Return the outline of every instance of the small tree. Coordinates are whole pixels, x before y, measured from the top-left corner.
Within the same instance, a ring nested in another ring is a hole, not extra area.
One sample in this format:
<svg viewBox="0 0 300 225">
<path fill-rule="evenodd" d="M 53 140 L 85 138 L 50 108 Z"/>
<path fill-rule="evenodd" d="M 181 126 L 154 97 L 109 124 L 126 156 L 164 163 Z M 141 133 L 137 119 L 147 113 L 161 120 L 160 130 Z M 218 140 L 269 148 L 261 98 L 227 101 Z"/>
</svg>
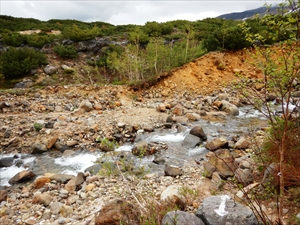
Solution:
<svg viewBox="0 0 300 225">
<path fill-rule="evenodd" d="M 250 90 L 246 86 L 249 82 L 249 78 L 245 77 L 241 77 L 242 81 L 238 86 L 241 92 L 250 102 L 253 106 L 264 114 L 270 123 L 270 132 L 266 141 L 265 150 L 261 152 L 267 158 L 271 159 L 277 166 L 278 171 L 276 173 L 278 177 L 279 192 L 277 194 L 279 200 L 278 209 L 278 217 L 275 223 L 281 225 L 285 224 L 283 211 L 285 195 L 285 188 L 291 179 L 300 181 L 299 163 L 295 160 L 295 152 L 299 156 L 300 149 L 299 142 L 299 115 L 296 110 L 299 106 L 299 102 L 292 105 L 293 100 L 292 95 L 294 90 L 294 86 L 300 79 L 300 66 L 299 62 L 300 56 L 300 46 L 297 37 L 299 31 L 298 26 L 298 12 L 288 12 L 285 10 L 287 6 L 292 6 L 288 0 L 285 4 L 280 5 L 279 13 L 275 15 L 267 15 L 263 17 L 261 21 L 270 27 L 274 31 L 268 34 L 268 38 L 271 36 L 273 40 L 284 40 L 273 46 L 267 46 L 255 45 L 253 53 L 253 65 L 261 70 L 264 78 L 260 81 L 263 85 L 263 89 L 259 91 L 254 87 L 251 92 L 245 90 Z M 266 39 L 260 34 L 251 34 L 251 31 L 245 26 L 247 40 L 253 43 L 258 42 L 263 45 Z M 275 95 L 281 109 L 281 115 L 278 114 L 269 101 L 270 92 Z M 287 176 L 292 172 L 294 177 Z M 297 141 L 296 144 L 289 142 Z"/>
</svg>

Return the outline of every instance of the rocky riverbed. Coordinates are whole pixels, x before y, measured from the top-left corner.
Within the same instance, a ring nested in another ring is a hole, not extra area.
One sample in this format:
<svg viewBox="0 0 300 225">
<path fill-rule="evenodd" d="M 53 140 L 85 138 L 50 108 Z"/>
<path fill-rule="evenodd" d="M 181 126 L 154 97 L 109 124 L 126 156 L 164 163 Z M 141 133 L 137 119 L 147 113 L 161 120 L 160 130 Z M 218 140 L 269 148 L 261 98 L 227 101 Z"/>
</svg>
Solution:
<svg viewBox="0 0 300 225">
<path fill-rule="evenodd" d="M 24 167 L 24 171 L 11 178 L 9 187 L 2 187 L 0 198 L 1 224 L 119 224 L 119 220 L 132 221 L 127 224 L 139 224 L 135 219 L 130 220 L 128 216 L 118 209 L 118 205 L 133 204 L 133 214 L 138 216 L 147 202 L 135 197 L 140 195 L 147 199 L 155 199 L 159 202 L 167 198 L 174 199 L 182 211 L 201 219 L 206 224 L 215 224 L 207 217 L 203 216 L 204 199 L 214 194 L 228 194 L 232 199 L 243 198 L 242 194 L 233 190 L 230 184 L 224 184 L 223 179 L 235 177 L 245 185 L 259 186 L 254 181 L 252 173 L 255 168 L 251 155 L 252 150 L 249 135 L 263 139 L 265 122 L 256 111 L 247 106 L 247 102 L 226 89 L 205 96 L 186 93 L 167 96 L 163 90 L 150 90 L 135 92 L 124 86 L 79 86 L 50 86 L 43 89 L 18 89 L 2 92 L 0 98 L 0 139 L 1 157 L 0 164 L 3 169 L 13 164 Z M 112 159 L 112 167 L 104 173 L 87 170 L 70 175 L 43 169 L 46 162 L 38 159 L 45 155 L 53 158 L 64 157 L 80 152 L 98 153 L 103 155 L 100 168 L 107 168 L 106 160 Z M 146 170 L 136 172 L 132 162 L 126 159 L 139 159 L 151 156 L 152 165 Z M 129 150 L 112 151 L 103 146 L 103 139 L 121 146 L 130 145 Z M 183 138 L 173 144 L 168 135 L 179 134 Z M 251 220 L 239 224 L 255 224 L 252 213 L 246 210 L 244 215 L 250 215 Z M 25 161 L 20 154 L 35 157 L 34 163 Z M 233 217 L 226 217 L 221 209 L 217 214 L 228 222 L 232 221 Z M 177 190 L 194 190 L 198 195 L 182 194 Z M 220 196 L 218 200 L 213 200 L 218 208 L 227 197 Z M 274 203 L 265 207 L 270 214 L 275 210 Z M 194 224 L 202 224 L 198 221 Z"/>
</svg>

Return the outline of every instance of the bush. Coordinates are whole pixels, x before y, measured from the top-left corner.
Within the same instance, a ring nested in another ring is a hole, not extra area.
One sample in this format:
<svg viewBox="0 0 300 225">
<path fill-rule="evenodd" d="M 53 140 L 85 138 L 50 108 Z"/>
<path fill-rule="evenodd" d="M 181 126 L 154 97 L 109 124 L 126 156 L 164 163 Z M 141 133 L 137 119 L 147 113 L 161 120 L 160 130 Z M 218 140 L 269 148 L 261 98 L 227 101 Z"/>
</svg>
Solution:
<svg viewBox="0 0 300 225">
<path fill-rule="evenodd" d="M 63 58 L 67 58 L 72 59 L 77 57 L 77 52 L 76 48 L 72 45 L 65 46 L 61 45 L 58 45 L 54 47 L 54 52 L 59 55 L 59 56 Z"/>
<path fill-rule="evenodd" d="M 0 71 L 0 73 L 2 72 L 6 80 L 10 80 L 22 78 L 30 74 L 30 71 L 37 68 L 42 65 L 46 65 L 48 63 L 46 55 L 43 53 L 30 48 L 24 48 L 20 49 L 14 48 L 9 48 L 9 50 L 3 53 L 2 54 L 0 58 L 0 64 L 2 64 L 2 71 Z"/>
<path fill-rule="evenodd" d="M 77 26 L 78 25 L 74 25 L 72 26 L 66 27 L 62 32 L 63 37 L 77 42 L 86 40 L 90 40 L 100 35 L 100 31 L 98 27 L 96 27 L 96 26 L 91 29 L 82 29 Z"/>
</svg>

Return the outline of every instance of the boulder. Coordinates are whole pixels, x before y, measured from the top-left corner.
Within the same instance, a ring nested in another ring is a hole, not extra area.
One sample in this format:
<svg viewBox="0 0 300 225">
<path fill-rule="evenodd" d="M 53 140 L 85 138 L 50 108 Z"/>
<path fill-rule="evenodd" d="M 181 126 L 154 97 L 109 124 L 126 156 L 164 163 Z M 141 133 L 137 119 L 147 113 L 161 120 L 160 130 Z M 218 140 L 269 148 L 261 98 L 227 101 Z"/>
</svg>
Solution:
<svg viewBox="0 0 300 225">
<path fill-rule="evenodd" d="M 83 109 L 85 112 L 89 112 L 93 110 L 93 106 L 91 102 L 87 100 L 83 100 L 81 103 L 80 102 L 79 109 Z"/>
<path fill-rule="evenodd" d="M 59 68 L 56 66 L 51 65 L 47 65 L 44 69 L 44 71 L 47 75 L 51 75 L 57 72 Z"/>
<path fill-rule="evenodd" d="M 225 100 L 222 100 L 221 103 L 222 103 L 220 109 L 220 110 L 225 112 L 229 114 L 230 115 L 236 116 L 239 115 L 239 111 L 238 107 L 233 104 L 232 104 Z"/>
<path fill-rule="evenodd" d="M 235 172 L 235 176 L 238 181 L 239 182 L 245 186 L 246 186 L 252 183 L 253 181 L 253 175 L 250 169 L 246 169 L 238 168 Z"/>
<path fill-rule="evenodd" d="M 177 225 L 205 225 L 202 220 L 193 214 L 188 213 L 183 211 L 175 210 L 177 211 L 171 211 L 166 214 L 162 220 L 162 225 L 170 225 L 175 223 Z"/>
<path fill-rule="evenodd" d="M 1 158 L 0 161 L 0 168 L 3 167 L 8 167 L 12 166 L 14 161 L 16 157 L 3 157 L 5 158 Z"/>
<path fill-rule="evenodd" d="M 217 138 L 211 141 L 208 141 L 205 145 L 206 148 L 211 151 L 214 151 L 221 148 L 225 148 L 228 147 L 228 141 L 227 139 L 223 137 L 218 137 L 220 138 Z"/>
<path fill-rule="evenodd" d="M 252 211 L 248 208 L 238 203 L 233 200 L 227 195 L 219 195 L 217 196 L 212 196 L 205 198 L 201 206 L 197 209 L 196 216 L 198 217 L 203 221 L 205 225 L 225 225 L 229 224 L 246 225 L 260 225 Z"/>
<path fill-rule="evenodd" d="M 250 146 L 250 142 L 244 137 L 241 137 L 235 144 L 235 148 L 238 149 L 245 149 L 249 147 Z"/>
<path fill-rule="evenodd" d="M 45 184 L 50 182 L 51 181 L 50 177 L 42 176 L 37 178 L 36 178 L 34 182 L 34 186 L 37 190 L 38 189 L 42 188 Z"/>
<path fill-rule="evenodd" d="M 186 135 L 182 143 L 182 147 L 183 146 L 187 148 L 194 148 L 199 145 L 202 141 L 200 140 L 202 139 L 194 135 L 190 134 L 187 134 L 189 135 Z"/>
<path fill-rule="evenodd" d="M 198 126 L 193 127 L 190 131 L 190 135 L 191 134 L 200 138 L 205 141 L 206 139 L 207 141 L 207 136 L 204 131 L 202 127 L 198 125 Z"/>
<path fill-rule="evenodd" d="M 8 183 L 13 184 L 20 183 L 31 179 L 36 176 L 32 171 L 26 170 L 24 170 L 18 173 L 8 181 L 10 182 Z"/>
<path fill-rule="evenodd" d="M 120 225 L 122 221 L 126 224 L 136 225 L 140 224 L 139 221 L 140 217 L 140 213 L 137 206 L 135 206 L 123 199 L 115 199 L 103 204 L 105 205 L 95 214 L 95 225 Z"/>
<path fill-rule="evenodd" d="M 63 183 L 67 183 L 70 179 L 74 177 L 74 175 L 62 174 L 57 174 L 53 175 L 49 178 L 52 180 L 56 180 L 58 182 Z"/>
<path fill-rule="evenodd" d="M 38 154 L 43 153 L 47 151 L 47 146 L 44 144 L 36 142 L 36 143 L 33 144 L 31 148 L 31 154 Z"/>
</svg>

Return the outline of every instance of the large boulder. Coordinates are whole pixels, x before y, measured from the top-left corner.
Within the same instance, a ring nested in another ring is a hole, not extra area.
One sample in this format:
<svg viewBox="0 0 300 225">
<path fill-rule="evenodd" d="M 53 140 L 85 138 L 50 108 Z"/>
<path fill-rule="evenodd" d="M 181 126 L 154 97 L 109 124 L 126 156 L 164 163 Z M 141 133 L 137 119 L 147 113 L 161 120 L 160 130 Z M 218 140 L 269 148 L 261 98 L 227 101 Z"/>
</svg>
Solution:
<svg viewBox="0 0 300 225">
<path fill-rule="evenodd" d="M 217 150 L 218 149 L 228 147 L 228 140 L 226 138 L 222 137 L 219 137 L 212 140 L 213 141 L 208 141 L 205 146 L 208 150 L 213 151 Z"/>
<path fill-rule="evenodd" d="M 205 141 L 206 139 L 207 141 L 207 136 L 204 131 L 202 127 L 198 125 L 198 126 L 193 127 L 190 131 L 190 135 L 191 134 L 200 138 Z"/>
<path fill-rule="evenodd" d="M 26 170 L 24 170 L 18 173 L 8 181 L 10 182 L 8 183 L 13 184 L 20 183 L 31 179 L 36 176 L 32 171 Z"/>
<path fill-rule="evenodd" d="M 185 197 L 181 194 L 181 190 L 182 186 L 178 185 L 170 185 L 162 192 L 160 197 L 161 201 L 170 201 L 175 203 L 179 208 L 184 209 L 185 209 L 186 205 L 186 201 Z"/>
<path fill-rule="evenodd" d="M 205 225 L 201 219 L 194 215 L 183 211 L 175 210 L 177 211 L 171 211 L 166 214 L 162 220 L 162 225 L 170 225 L 175 223 L 177 225 Z"/>
<path fill-rule="evenodd" d="M 205 225 L 229 225 L 227 224 L 236 225 L 260 225 L 252 211 L 248 208 L 236 202 L 226 195 L 220 195 L 218 196 L 212 196 L 205 198 L 201 206 L 197 209 L 196 216 L 198 217 L 203 221 Z"/>
<path fill-rule="evenodd" d="M 239 115 L 239 111 L 238 107 L 233 104 L 232 104 L 225 100 L 222 100 L 221 103 L 222 103 L 220 107 L 220 110 L 225 112 L 229 114 L 230 115 L 236 116 Z"/>
<path fill-rule="evenodd" d="M 189 135 L 186 135 L 182 143 L 182 147 L 183 146 L 187 148 L 194 148 L 201 143 L 202 140 L 200 140 L 202 139 L 196 136 L 191 134 L 187 134 Z"/>
</svg>

